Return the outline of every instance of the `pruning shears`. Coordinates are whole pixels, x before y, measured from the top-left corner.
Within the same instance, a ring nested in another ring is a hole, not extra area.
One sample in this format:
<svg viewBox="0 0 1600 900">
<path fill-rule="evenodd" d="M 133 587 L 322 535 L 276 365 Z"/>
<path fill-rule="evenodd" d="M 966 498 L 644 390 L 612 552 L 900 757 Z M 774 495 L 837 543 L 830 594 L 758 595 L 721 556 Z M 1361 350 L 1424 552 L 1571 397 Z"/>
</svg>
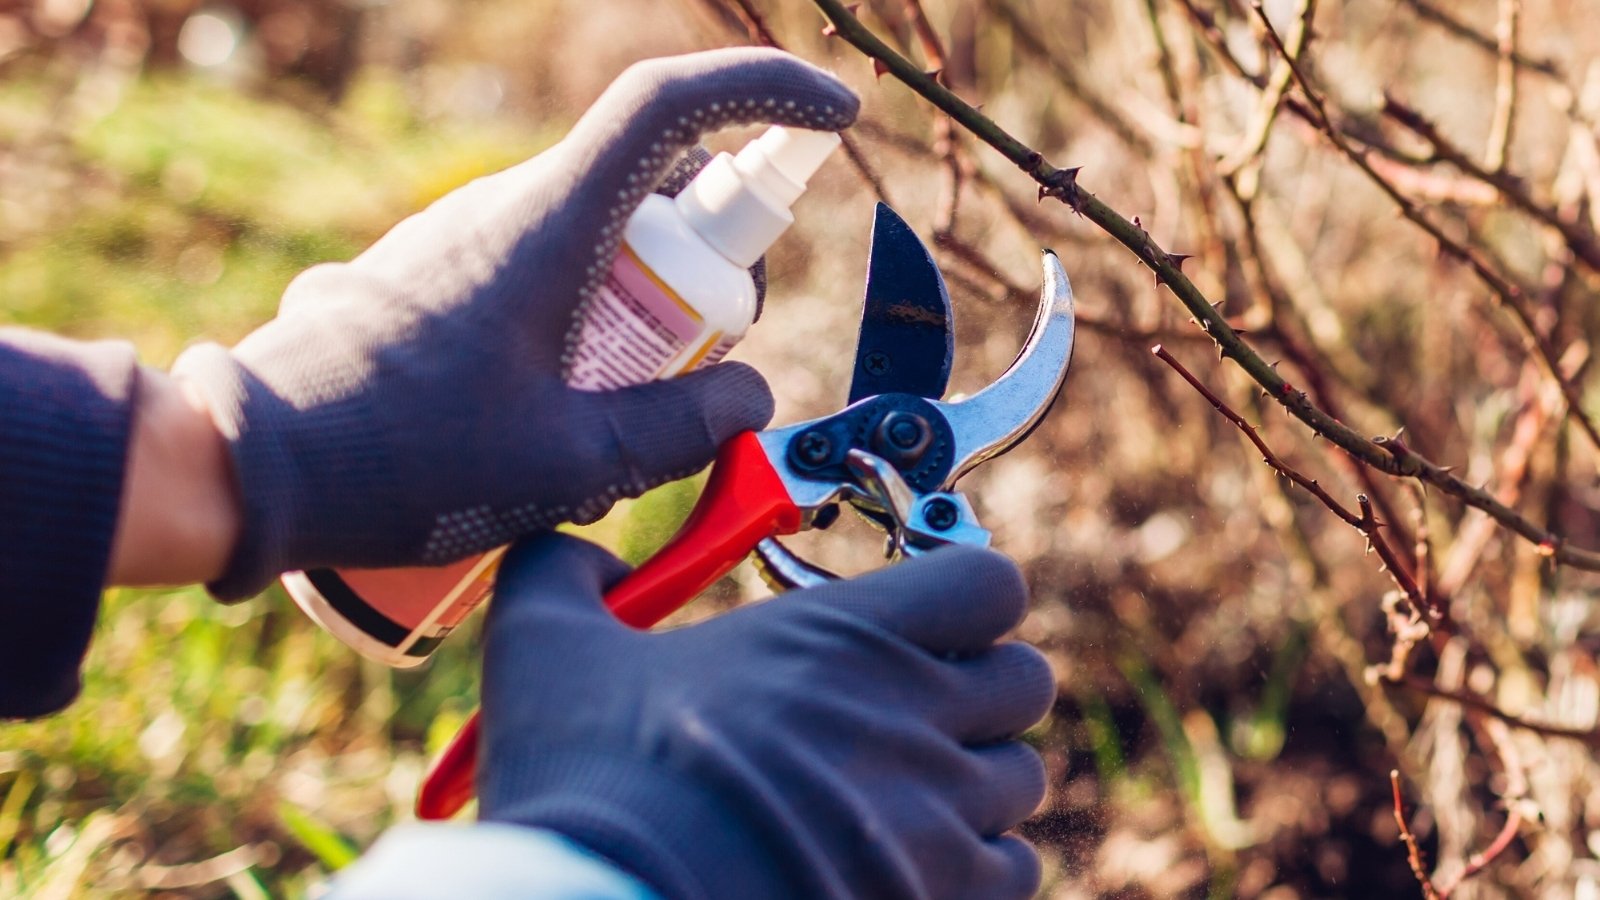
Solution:
<svg viewBox="0 0 1600 900">
<path fill-rule="evenodd" d="M 951 303 L 942 276 L 921 240 L 894 211 L 881 202 L 876 209 L 855 367 L 846 407 L 828 416 L 775 429 L 739 434 L 720 449 L 702 496 L 685 524 L 671 541 L 606 594 L 605 603 L 621 622 L 637 628 L 650 628 L 695 597 L 753 551 L 762 576 L 778 591 L 818 584 L 836 577 L 790 552 L 776 538 L 831 525 L 846 504 L 887 533 L 886 557 L 892 560 L 919 555 L 953 542 L 988 546 L 991 534 L 979 524 L 968 499 L 953 487 L 961 475 L 1023 441 L 1049 410 L 1065 380 L 1075 336 L 1074 305 L 1069 281 L 1055 253 L 1044 250 L 1041 298 L 1032 330 L 1017 359 L 995 382 L 968 398 L 944 401 L 954 350 Z M 425 777 L 416 806 L 420 819 L 444 819 L 456 814 L 473 795 L 479 718 L 475 712 Z"/>
</svg>

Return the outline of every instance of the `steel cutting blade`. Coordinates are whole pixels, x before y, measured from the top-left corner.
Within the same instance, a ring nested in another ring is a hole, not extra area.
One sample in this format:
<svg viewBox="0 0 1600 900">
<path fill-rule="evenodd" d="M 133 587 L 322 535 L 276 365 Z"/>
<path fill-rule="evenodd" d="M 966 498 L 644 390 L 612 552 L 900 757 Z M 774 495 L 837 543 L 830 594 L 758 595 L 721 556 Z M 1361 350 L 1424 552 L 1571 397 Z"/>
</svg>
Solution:
<svg viewBox="0 0 1600 900">
<path fill-rule="evenodd" d="M 899 215 L 881 201 L 876 206 L 859 338 L 848 403 L 885 393 L 908 393 L 935 400 L 942 397 L 950 377 L 954 348 L 951 304 L 943 277 L 922 241 Z"/>
</svg>

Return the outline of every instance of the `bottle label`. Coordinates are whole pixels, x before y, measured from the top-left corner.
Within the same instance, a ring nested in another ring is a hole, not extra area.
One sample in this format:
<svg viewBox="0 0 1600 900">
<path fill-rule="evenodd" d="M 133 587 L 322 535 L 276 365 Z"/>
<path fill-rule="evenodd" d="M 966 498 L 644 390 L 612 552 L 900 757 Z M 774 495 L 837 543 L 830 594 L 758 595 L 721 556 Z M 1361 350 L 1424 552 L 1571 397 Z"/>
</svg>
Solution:
<svg viewBox="0 0 1600 900">
<path fill-rule="evenodd" d="M 486 597 L 492 585 L 500 553 L 493 552 L 442 566 L 387 569 L 340 569 L 346 585 L 378 614 L 407 630 L 408 638 L 441 636 L 457 625 Z"/>
<path fill-rule="evenodd" d="M 625 243 L 612 267 L 587 304 L 567 378 L 568 385 L 584 390 L 611 390 L 651 381 L 710 361 L 709 356 L 725 341 L 719 333 L 702 338 L 704 319 L 640 260 Z"/>
</svg>

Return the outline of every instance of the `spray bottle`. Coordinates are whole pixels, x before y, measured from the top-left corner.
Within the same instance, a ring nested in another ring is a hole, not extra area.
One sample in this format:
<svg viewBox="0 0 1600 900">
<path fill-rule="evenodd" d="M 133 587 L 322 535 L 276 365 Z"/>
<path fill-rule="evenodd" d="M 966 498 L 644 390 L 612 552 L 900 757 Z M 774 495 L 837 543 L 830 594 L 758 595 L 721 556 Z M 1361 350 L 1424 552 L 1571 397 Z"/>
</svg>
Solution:
<svg viewBox="0 0 1600 900">
<path fill-rule="evenodd" d="M 674 198 L 650 194 L 629 220 L 613 266 L 582 309 L 563 375 L 569 385 L 583 390 L 609 390 L 669 377 L 721 360 L 753 323 L 757 310 L 756 289 L 748 270 L 794 221 L 789 209 L 841 139 L 834 133 L 773 127 L 736 155 L 720 154 Z M 283 583 L 298 605 L 312 618 L 363 655 L 396 667 L 414 667 L 428 658 L 442 639 L 488 596 L 503 548 L 445 566 L 375 570 L 313 570 L 284 574 Z"/>
</svg>

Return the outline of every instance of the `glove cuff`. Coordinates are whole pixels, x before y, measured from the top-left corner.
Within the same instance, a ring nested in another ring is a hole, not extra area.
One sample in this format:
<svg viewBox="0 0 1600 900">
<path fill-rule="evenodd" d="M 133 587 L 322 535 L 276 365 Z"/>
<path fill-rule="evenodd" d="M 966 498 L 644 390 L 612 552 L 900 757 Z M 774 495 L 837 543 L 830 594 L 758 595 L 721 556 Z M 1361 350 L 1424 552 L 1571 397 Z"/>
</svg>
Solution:
<svg viewBox="0 0 1600 900">
<path fill-rule="evenodd" d="M 243 522 L 239 540 L 223 576 L 206 586 L 217 599 L 230 603 L 256 595 L 284 571 L 330 565 L 375 565 L 394 555 L 391 549 L 367 546 L 362 537 L 372 530 L 335 514 L 344 504 L 333 502 L 338 496 L 396 497 L 392 476 L 381 469 L 370 417 L 350 403 L 291 403 L 222 346 L 206 344 L 189 348 L 175 363 L 171 372 L 203 390 L 214 421 L 227 444 L 242 505 Z M 381 509 L 360 509 L 360 515 L 385 516 Z"/>
<path fill-rule="evenodd" d="M 512 754 L 488 767 L 481 786 L 481 819 L 555 830 L 631 872 L 671 900 L 713 900 L 730 897 L 793 898 L 825 896 L 811 888 L 803 871 L 787 871 L 787 856 L 715 793 L 678 776 L 670 768 L 631 758 L 585 750 L 548 750 L 534 755 Z M 500 807 L 497 797 L 525 798 Z"/>
</svg>

